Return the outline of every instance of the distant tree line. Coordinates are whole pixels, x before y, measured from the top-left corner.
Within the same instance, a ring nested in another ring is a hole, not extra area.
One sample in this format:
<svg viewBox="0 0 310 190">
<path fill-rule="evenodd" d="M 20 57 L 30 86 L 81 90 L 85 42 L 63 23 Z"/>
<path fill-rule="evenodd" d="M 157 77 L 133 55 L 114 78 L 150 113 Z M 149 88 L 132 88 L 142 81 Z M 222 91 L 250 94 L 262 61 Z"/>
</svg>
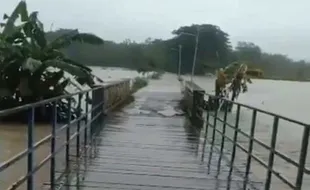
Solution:
<svg viewBox="0 0 310 190">
<path fill-rule="evenodd" d="M 63 50 L 67 56 L 74 60 L 88 65 L 99 66 L 123 67 L 140 70 L 146 70 L 155 69 L 171 72 L 177 72 L 178 56 L 178 52 L 171 49 L 177 49 L 179 45 L 182 45 L 182 73 L 190 73 L 193 61 L 193 57 L 195 48 L 195 36 L 186 35 L 186 33 L 197 35 L 199 29 L 199 41 L 198 46 L 196 67 L 195 74 L 203 74 L 209 72 L 213 72 L 217 69 L 225 66 L 232 62 L 244 62 L 250 67 L 262 69 L 266 78 L 297 80 L 305 80 L 310 78 L 310 64 L 303 60 L 295 61 L 282 54 L 271 54 L 262 51 L 260 47 L 250 42 L 240 42 L 233 48 L 230 42 L 229 35 L 223 31 L 217 26 L 209 24 L 204 24 L 200 25 L 183 26 L 171 32 L 175 35 L 173 38 L 166 40 L 148 38 L 142 43 L 137 43 L 128 39 L 120 43 L 116 43 L 112 41 L 105 41 L 104 45 L 94 46 L 87 44 L 73 43 L 67 48 Z M 56 31 L 50 32 L 47 35 L 50 40 L 54 39 L 71 30 L 65 29 L 61 29 Z"/>
</svg>

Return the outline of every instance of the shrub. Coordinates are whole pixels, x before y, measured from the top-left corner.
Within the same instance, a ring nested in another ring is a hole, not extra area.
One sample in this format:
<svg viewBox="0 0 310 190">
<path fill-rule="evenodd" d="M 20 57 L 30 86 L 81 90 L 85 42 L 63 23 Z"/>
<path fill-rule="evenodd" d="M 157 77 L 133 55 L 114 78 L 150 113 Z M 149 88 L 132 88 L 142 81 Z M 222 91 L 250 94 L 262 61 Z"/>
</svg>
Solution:
<svg viewBox="0 0 310 190">
<path fill-rule="evenodd" d="M 133 93 L 144 87 L 148 85 L 148 83 L 147 79 L 140 77 L 136 77 L 133 82 L 132 89 Z"/>
<path fill-rule="evenodd" d="M 153 79 L 157 80 L 160 79 L 163 74 L 163 72 L 154 72 L 151 76 L 150 78 Z"/>
</svg>

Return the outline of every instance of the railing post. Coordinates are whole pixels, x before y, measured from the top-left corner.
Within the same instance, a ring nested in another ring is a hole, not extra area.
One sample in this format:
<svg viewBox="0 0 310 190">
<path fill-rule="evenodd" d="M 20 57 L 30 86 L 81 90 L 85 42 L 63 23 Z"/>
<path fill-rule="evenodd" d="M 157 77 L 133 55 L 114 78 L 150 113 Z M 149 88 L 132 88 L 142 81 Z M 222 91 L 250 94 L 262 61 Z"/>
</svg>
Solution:
<svg viewBox="0 0 310 190">
<path fill-rule="evenodd" d="M 106 93 L 105 92 L 106 88 L 102 87 L 101 89 L 100 87 L 100 92 L 99 103 L 103 105 L 97 109 L 99 109 L 99 112 L 101 112 L 100 119 L 100 125 L 102 125 L 104 121 L 104 117 L 106 113 L 105 114 L 107 107 L 106 108 L 107 104 L 107 103 L 109 100 L 109 96 L 106 97 Z"/>
<path fill-rule="evenodd" d="M 198 99 L 197 95 L 197 91 L 195 90 L 193 90 L 192 93 L 193 93 L 192 106 L 192 111 L 191 115 L 192 115 L 193 124 L 196 125 L 197 117 L 197 103 L 198 103 L 197 99 Z"/>
<path fill-rule="evenodd" d="M 196 99 L 197 103 L 196 106 L 198 107 L 196 111 L 197 115 L 198 115 L 197 120 L 198 123 L 197 124 L 198 127 L 201 128 L 202 128 L 204 122 L 203 117 L 203 110 L 202 110 L 204 102 L 204 97 L 205 91 L 201 90 L 197 91 L 197 101 Z"/>
<path fill-rule="evenodd" d="M 205 138 L 207 138 L 209 125 L 209 119 L 210 117 L 209 110 L 207 111 L 206 120 L 206 125 L 205 134 Z"/>
<path fill-rule="evenodd" d="M 247 159 L 246 166 L 245 176 L 245 180 L 243 185 L 243 189 L 246 189 L 249 176 L 248 178 L 248 176 L 250 171 L 251 165 L 252 154 L 253 148 L 253 142 L 254 142 L 253 140 L 255 132 L 256 120 L 257 114 L 257 110 L 253 110 L 252 117 L 251 125 L 250 136 L 251 139 L 249 139 L 249 143 Z"/>
<path fill-rule="evenodd" d="M 297 175 L 295 186 L 296 186 L 296 190 L 300 190 L 302 186 L 303 180 L 303 178 L 305 167 L 307 155 L 309 140 L 310 131 L 310 127 L 309 125 L 305 125 L 307 126 L 304 126 L 303 139 L 302 137 L 301 149 L 299 159 L 299 166 L 298 170 Z"/>
<path fill-rule="evenodd" d="M 274 160 L 274 151 L 276 146 L 276 142 L 278 129 L 279 118 L 276 116 L 275 115 L 274 119 L 272 131 L 272 134 L 270 148 L 271 149 L 269 153 L 269 158 L 268 162 L 267 175 L 265 185 L 265 190 L 269 190 L 271 185 L 272 172 L 273 168 Z"/>
<path fill-rule="evenodd" d="M 32 190 L 34 189 L 33 184 L 33 161 L 34 163 L 33 156 L 34 152 L 33 154 L 34 149 L 33 147 L 34 143 L 33 139 L 34 127 L 34 123 L 35 115 L 34 117 L 35 112 L 35 108 L 33 107 L 29 109 L 28 114 L 28 140 L 27 138 L 28 144 L 28 149 L 27 166 L 27 172 L 28 176 L 27 183 L 27 190 Z"/>
<path fill-rule="evenodd" d="M 54 190 L 55 188 L 55 149 L 56 141 L 55 143 L 56 137 L 55 138 L 56 134 L 57 114 L 57 99 L 54 103 L 53 101 L 52 112 L 52 122 L 51 139 L 51 152 L 50 169 L 50 178 L 51 190 Z"/>
<path fill-rule="evenodd" d="M 209 120 L 209 110 L 205 113 L 207 113 L 206 120 L 206 125 L 204 138 L 203 149 L 201 160 L 203 162 L 204 161 L 205 149 L 206 144 L 208 135 Z"/>
<path fill-rule="evenodd" d="M 71 124 L 71 119 L 72 115 L 71 110 L 72 97 L 68 98 L 67 99 L 68 103 L 67 108 L 68 108 L 67 112 L 68 122 L 67 120 L 66 136 L 66 151 L 65 155 L 66 159 L 66 170 L 69 170 L 70 166 L 70 134 L 71 136 L 70 132 Z"/>
<path fill-rule="evenodd" d="M 231 159 L 229 173 L 229 178 L 230 180 L 231 176 L 233 170 L 235 158 L 236 153 L 236 149 L 237 145 L 236 146 L 238 135 L 239 126 L 240 112 L 241 107 L 238 103 L 237 108 L 237 110 L 235 124 L 234 134 L 233 141 L 233 147 L 231 155 Z"/>
<path fill-rule="evenodd" d="M 196 103 L 197 97 L 197 91 L 193 89 L 192 92 L 192 100 L 191 115 L 191 119 L 194 124 L 197 117 L 196 114 L 197 110 L 196 112 L 197 109 L 196 108 L 197 101 Z"/>
<path fill-rule="evenodd" d="M 110 105 L 110 99 L 113 99 L 109 97 L 111 96 L 111 92 L 110 94 L 111 91 L 109 85 L 108 87 L 106 87 L 102 88 L 103 92 L 102 91 L 104 98 L 104 100 L 103 98 L 105 104 L 104 105 L 104 113 L 106 109 L 109 109 Z M 99 96 L 99 100 L 101 100 L 100 98 Z M 101 91 L 101 90 L 102 89 L 98 90 Z M 100 95 L 100 92 L 99 93 Z"/>
<path fill-rule="evenodd" d="M 89 96 L 89 92 L 87 92 L 86 95 L 86 99 L 85 103 L 86 103 L 85 107 L 85 111 L 86 115 L 85 118 L 85 122 L 84 137 L 84 149 L 86 150 L 88 142 L 88 127 L 89 129 L 88 124 L 88 117 L 89 113 L 88 115 L 89 109 L 88 102 Z M 86 153 L 87 155 L 87 152 Z"/>
<path fill-rule="evenodd" d="M 82 94 L 79 94 L 78 97 L 78 106 L 77 110 L 78 108 L 77 117 L 78 119 L 77 124 L 77 128 L 76 132 L 77 130 L 76 145 L 76 157 L 79 158 L 80 158 L 80 128 L 81 122 L 79 118 L 81 117 L 81 108 Z"/>
<path fill-rule="evenodd" d="M 101 117 L 103 117 L 105 108 L 105 95 L 106 95 L 104 91 L 104 87 L 100 86 L 102 87 L 97 86 L 99 87 L 93 91 L 92 94 L 92 109 L 95 107 L 97 108 L 93 110 L 92 110 L 91 117 L 93 121 L 92 120 L 91 127 L 91 136 L 95 135 L 96 129 L 101 121 Z M 93 120 L 94 116 L 95 117 L 101 112 L 102 116 L 101 114 L 100 117 Z M 98 107 L 99 104 L 103 104 L 103 105 Z"/>
<path fill-rule="evenodd" d="M 209 155 L 208 164 L 208 173 L 210 172 L 210 168 L 213 154 L 213 149 L 216 136 L 216 130 L 217 120 L 218 110 L 215 110 L 215 112 L 213 116 L 214 117 L 213 122 L 213 127 L 212 127 L 213 129 L 212 134 L 211 147 Z"/>
<path fill-rule="evenodd" d="M 226 105 L 225 108 L 223 109 L 225 109 L 223 121 L 223 125 L 222 134 L 221 143 L 220 152 L 218 164 L 218 171 L 220 171 L 222 156 L 224 148 L 225 143 L 226 129 L 227 117 L 228 113 L 227 115 L 228 109 Z M 225 101 L 224 99 L 223 101 Z"/>
<path fill-rule="evenodd" d="M 216 109 L 214 114 L 213 117 L 214 117 L 213 122 L 213 129 L 212 136 L 211 147 L 215 146 L 214 145 L 214 143 L 216 136 L 216 130 L 218 113 L 218 109 Z"/>
<path fill-rule="evenodd" d="M 96 116 L 97 109 L 94 109 L 94 108 L 98 102 L 98 89 L 94 89 L 92 92 L 92 100 L 91 104 L 92 102 L 91 109 L 91 117 L 90 132 L 91 138 L 94 133 L 95 124 L 94 124 L 96 121 L 92 119 Z M 92 137 L 91 139 L 91 147 L 92 145 Z"/>
</svg>

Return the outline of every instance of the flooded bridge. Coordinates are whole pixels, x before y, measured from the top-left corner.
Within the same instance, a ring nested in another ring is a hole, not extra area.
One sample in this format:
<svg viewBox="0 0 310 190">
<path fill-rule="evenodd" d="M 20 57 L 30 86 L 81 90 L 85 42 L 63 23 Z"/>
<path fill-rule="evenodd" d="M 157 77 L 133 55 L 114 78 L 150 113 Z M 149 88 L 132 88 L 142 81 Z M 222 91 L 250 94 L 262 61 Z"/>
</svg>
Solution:
<svg viewBox="0 0 310 190">
<path fill-rule="evenodd" d="M 240 115 L 241 105 L 237 106 L 237 113 L 227 117 L 227 113 L 202 113 L 204 124 L 202 128 L 193 126 L 189 120 L 180 109 L 180 102 L 183 96 L 180 92 L 180 88 L 173 88 L 172 82 L 178 83 L 177 79 L 164 84 L 155 80 L 150 82 L 149 86 L 134 94 L 134 101 L 114 112 L 109 112 L 119 102 L 123 102 L 131 95 L 129 83 L 117 83 L 74 94 L 79 100 L 79 106 L 84 105 L 85 112 L 74 120 L 69 119 L 65 125 L 58 124 L 56 119 L 49 128 L 51 132 L 42 138 L 35 136 L 35 124 L 32 116 L 26 131 L 28 148 L 1 163 L 0 168 L 1 189 L 53 189 L 87 190 L 104 189 L 153 190 L 164 189 L 196 190 L 245 189 L 302 189 L 303 177 L 307 177 L 306 158 L 308 146 L 309 133 L 308 124 L 305 128 L 306 134 L 302 140 L 302 148 L 299 161 L 295 161 L 275 150 L 275 140 L 266 142 L 269 155 L 266 163 L 261 161 L 265 166 L 253 163 L 256 158 L 253 144 L 257 142 L 251 134 L 245 139 L 240 140 L 238 134 L 246 134 L 238 124 L 245 124 Z M 277 173 L 273 166 L 277 155 L 279 155 L 298 170 L 293 177 L 288 179 L 283 177 L 282 173 Z M 82 95 L 86 97 L 91 96 L 93 100 L 92 106 L 83 103 Z M 274 124 L 276 131 L 279 120 L 284 118 L 276 117 Z M 36 151 L 45 152 L 45 157 L 37 156 Z M 52 103 L 69 97 L 61 97 L 51 100 Z M 38 104 L 25 107 L 32 113 L 32 107 L 42 105 Z M 247 124 L 254 126 L 256 118 L 254 113 L 254 119 Z M 242 156 L 237 151 L 243 148 L 246 154 Z M 278 182 L 272 183 L 275 178 L 285 179 Z M 9 169 L 15 167 L 13 175 Z M 245 149 L 241 144 L 247 145 Z M 21 167 L 23 171 L 16 169 Z M 9 174 L 10 178 L 5 179 Z"/>
<path fill-rule="evenodd" d="M 87 167 L 87 171 L 83 176 L 83 181 L 79 184 L 72 184 L 69 186 L 79 189 L 83 186 L 85 190 L 98 189 L 176 189 L 182 190 L 189 189 L 201 190 L 208 189 L 212 190 L 219 189 L 225 189 L 230 186 L 231 189 L 239 189 L 243 187 L 243 178 L 233 173 L 231 175 L 231 180 L 226 180 L 229 173 L 229 167 L 223 164 L 219 173 L 217 167 L 217 154 L 211 161 L 201 156 L 206 152 L 210 152 L 210 146 L 199 147 L 200 141 L 200 133 L 192 129 L 189 124 L 183 116 L 179 116 L 177 111 L 173 114 L 164 113 L 169 109 L 177 108 L 181 98 L 180 93 L 166 92 L 138 92 L 134 103 L 128 106 L 120 112 L 114 114 L 107 118 L 104 128 L 98 137 L 96 158 Z"/>
</svg>

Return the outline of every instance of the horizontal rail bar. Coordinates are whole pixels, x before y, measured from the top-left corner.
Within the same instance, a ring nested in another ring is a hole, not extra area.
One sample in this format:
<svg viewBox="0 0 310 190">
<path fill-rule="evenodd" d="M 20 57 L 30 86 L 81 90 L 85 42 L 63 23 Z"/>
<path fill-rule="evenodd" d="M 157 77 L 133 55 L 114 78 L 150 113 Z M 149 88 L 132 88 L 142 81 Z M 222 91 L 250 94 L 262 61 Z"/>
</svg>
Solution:
<svg viewBox="0 0 310 190">
<path fill-rule="evenodd" d="M 73 96 L 84 94 L 85 94 L 88 92 L 92 92 L 99 89 L 106 88 L 104 89 L 109 88 L 117 83 L 118 82 L 114 83 L 104 84 L 98 87 L 93 88 L 77 92 L 59 96 L 51 98 L 37 102 L 31 103 L 16 107 L 8 109 L 2 110 L 0 112 L 0 117 L 4 116 L 21 111 L 34 107 L 36 107 L 59 100 L 69 98 Z M 130 80 L 125 80 L 118 83 L 121 84 L 126 82 Z"/>
<path fill-rule="evenodd" d="M 253 106 L 248 105 L 238 102 L 232 101 L 228 99 L 209 94 L 204 92 L 203 94 L 208 96 L 222 100 L 226 102 L 231 103 L 235 105 L 240 105 L 242 107 L 247 108 L 252 110 L 256 110 L 258 112 L 266 114 L 271 116 L 278 117 L 283 120 L 287 121 L 304 126 L 310 128 L 310 124 L 305 123 L 294 119 L 289 118 L 285 116 L 268 111 L 257 108 Z"/>
<path fill-rule="evenodd" d="M 274 153 L 281 158 L 287 162 L 295 166 L 295 167 L 299 167 L 300 164 L 286 155 L 280 152 L 275 149 L 273 149 L 264 143 L 260 141 L 254 137 L 252 137 L 248 134 L 244 132 L 240 129 L 237 129 L 238 133 L 239 133 L 256 143 L 268 150 Z M 220 118 L 218 118 L 216 119 L 224 123 L 229 127 L 235 130 L 236 130 L 234 126 L 231 124 L 227 122 L 223 122 L 225 121 Z M 307 174 L 310 174 L 310 169 L 306 168 L 304 168 L 304 172 Z M 209 115 L 212 116 L 213 118 L 213 115 Z"/>
<path fill-rule="evenodd" d="M 218 133 L 225 137 L 227 139 L 234 144 L 240 149 L 248 155 L 250 156 L 260 164 L 266 169 L 269 171 L 270 171 L 283 182 L 290 187 L 294 189 L 296 187 L 290 181 L 283 176 L 277 171 L 271 168 L 269 168 L 267 164 L 262 160 L 252 153 L 252 154 L 249 153 L 246 148 L 239 144 L 229 137 L 223 134 L 220 130 L 216 129 L 213 125 L 209 123 L 208 125 L 214 130 Z"/>
<path fill-rule="evenodd" d="M 25 157 L 30 151 L 27 149 L 25 149 L 8 160 L 0 164 L 0 172 L 4 170 L 12 165 Z M 102 103 L 91 109 L 89 112 L 82 115 L 78 118 L 75 119 L 71 121 L 69 125 L 67 124 L 63 125 L 60 129 L 57 130 L 56 135 L 60 133 L 63 130 L 67 128 L 71 125 L 72 125 L 81 120 L 87 115 L 91 113 L 92 111 L 96 109 L 104 103 L 102 101 Z M 52 136 L 51 134 L 41 139 L 41 140 L 34 144 L 33 150 L 30 150 L 33 152 L 46 143 L 52 138 Z"/>
<path fill-rule="evenodd" d="M 255 138 L 250 136 L 250 135 L 244 132 L 240 129 L 237 129 L 238 132 L 244 136 L 252 140 L 256 143 L 260 145 L 266 149 L 273 152 L 274 153 L 278 156 L 283 159 L 289 163 L 295 165 L 293 166 L 299 167 L 299 164 L 297 162 L 286 155 L 280 152 L 275 149 L 270 148 L 269 146 Z M 227 126 L 233 129 L 235 129 L 234 126 L 229 123 L 225 122 L 220 118 L 216 118 L 220 121 L 224 123 L 226 123 Z M 310 170 L 306 168 L 305 169 L 304 171 L 308 174 L 310 174 Z"/>
<path fill-rule="evenodd" d="M 20 177 L 17 181 L 8 188 L 6 189 L 9 190 L 15 190 L 26 181 L 28 177 L 34 174 L 48 162 L 52 157 L 56 155 L 68 144 L 77 137 L 78 134 L 82 132 L 85 128 L 89 127 L 89 125 L 103 113 L 100 112 L 86 125 L 81 128 L 80 129 L 80 130 L 71 135 L 69 141 L 64 143 L 56 150 L 54 154 L 50 154 L 46 157 L 35 167 L 34 168 L 32 172 Z"/>
<path fill-rule="evenodd" d="M 188 84 L 186 88 L 187 94 L 193 93 L 199 93 L 200 95 L 204 95 L 204 101 L 209 100 L 211 97 L 211 102 L 220 102 L 220 106 L 224 104 L 229 106 L 236 105 L 238 106 L 236 122 L 235 126 L 229 123 L 225 120 L 217 116 L 216 112 L 219 111 L 217 110 L 211 110 L 215 112 L 215 114 L 210 114 L 210 110 L 207 110 L 207 117 L 212 116 L 217 121 L 219 121 L 233 130 L 234 134 L 234 138 L 226 136 L 226 134 L 217 129 L 215 124 L 212 125 L 208 120 L 206 123 L 206 132 L 208 127 L 213 128 L 213 132 L 219 133 L 222 137 L 222 144 L 226 139 L 233 143 L 234 146 L 231 155 L 230 166 L 230 171 L 232 170 L 233 164 L 235 157 L 235 150 L 236 145 L 240 149 L 247 154 L 247 167 L 245 172 L 246 178 L 249 172 L 251 163 L 251 158 L 259 163 L 263 168 L 267 170 L 265 186 L 265 189 L 270 189 L 272 179 L 272 175 L 276 176 L 282 183 L 287 185 L 293 189 L 301 189 L 303 178 L 302 180 L 304 174 L 310 174 L 310 168 L 307 168 L 306 164 L 306 159 L 309 141 L 310 128 L 310 124 L 278 114 L 249 105 L 243 103 L 237 102 L 230 100 L 225 97 L 221 97 L 209 94 L 203 91 L 195 90 L 191 83 L 185 83 Z M 301 145 L 299 160 L 295 159 L 291 156 L 287 155 L 276 149 L 276 139 L 278 132 L 278 125 L 280 119 L 287 122 L 298 125 L 304 130 Z M 272 130 L 272 136 L 271 140 L 270 145 L 265 144 L 264 142 L 256 138 L 255 137 L 254 132 L 255 122 L 253 125 L 253 117 L 256 121 L 256 118 L 257 113 L 261 113 L 273 117 L 274 120 Z M 274 155 L 278 156 L 282 160 L 286 162 L 290 165 L 295 167 L 298 169 L 295 181 L 294 182 L 282 175 L 274 168 Z M 252 116 L 251 126 L 251 134 L 247 134 L 246 132 L 239 128 L 237 123 L 238 115 L 240 108 L 245 108 L 254 111 L 256 117 Z M 266 162 L 253 153 L 253 143 L 256 143 L 268 151 L 269 155 L 269 159 Z M 246 148 L 241 145 L 235 137 L 239 134 L 244 136 L 246 140 L 249 140 L 249 146 L 250 147 Z M 193 105 L 196 106 L 195 110 L 205 110 L 204 105 Z M 211 142 L 212 147 L 213 146 L 214 142 Z M 214 134 L 212 140 L 214 140 Z M 243 186 L 246 188 L 246 185 Z"/>
<path fill-rule="evenodd" d="M 98 133 L 92 133 L 88 134 L 90 137 L 87 136 L 87 129 L 95 127 L 93 124 L 96 119 L 101 123 L 105 114 L 104 107 L 113 107 L 115 103 L 118 105 L 119 101 L 123 101 L 128 94 L 125 92 L 131 93 L 130 88 L 130 80 L 126 79 L 126 80 L 110 82 L 110 83 L 94 87 L 90 89 L 55 97 L 38 102 L 36 102 L 13 108 L 0 111 L 0 117 L 21 111 L 28 110 L 34 110 L 29 113 L 28 123 L 31 127 L 35 126 L 33 122 L 35 118 L 34 112 L 35 108 L 49 103 L 53 104 L 53 125 L 52 133 L 46 136 L 35 143 L 32 140 L 33 130 L 28 130 L 28 148 L 18 153 L 3 163 L 0 163 L 0 173 L 22 159 L 28 158 L 28 166 L 26 174 L 18 178 L 8 189 L 13 190 L 18 188 L 27 181 L 27 189 L 32 190 L 33 188 L 33 175 L 48 162 L 51 161 L 50 174 L 50 180 L 51 184 L 54 184 L 55 178 L 55 156 L 59 154 L 62 149 L 66 148 L 66 160 L 69 154 L 68 152 L 70 144 L 74 139 L 77 139 L 76 157 L 85 151 L 81 149 L 88 147 L 87 143 L 88 138 L 92 141 Z M 71 106 L 70 100 L 75 96 L 78 95 L 79 99 L 78 110 L 81 110 L 81 99 L 84 94 L 86 94 L 86 113 L 81 113 L 77 114 L 77 118 L 72 119 L 71 114 L 71 110 L 67 112 L 68 120 L 65 124 L 56 129 L 57 115 L 57 109 L 54 104 L 63 99 L 67 100 Z M 33 166 L 34 161 L 32 155 L 38 148 L 51 141 L 51 151 L 44 159 L 40 161 L 38 165 Z M 56 149 L 55 145 L 57 138 L 65 129 L 66 131 L 66 138 Z M 88 103 L 87 101 L 91 91 L 93 98 L 98 97 L 93 100 L 91 110 L 88 109 Z M 81 133 L 86 131 L 84 138 L 84 146 L 80 148 L 79 145 L 79 140 Z M 67 131 L 74 125 L 78 123 L 77 129 L 74 134 L 70 135 Z M 79 123 L 83 120 L 85 120 L 84 125 L 80 128 Z M 70 167 L 67 162 L 66 165 L 66 171 Z M 91 120 L 87 119 L 91 113 Z M 88 145 L 92 148 L 92 142 Z M 115 92 L 116 96 L 113 96 Z M 105 98 L 111 96 L 111 98 Z M 50 188 L 54 188 L 52 185 Z"/>
</svg>

